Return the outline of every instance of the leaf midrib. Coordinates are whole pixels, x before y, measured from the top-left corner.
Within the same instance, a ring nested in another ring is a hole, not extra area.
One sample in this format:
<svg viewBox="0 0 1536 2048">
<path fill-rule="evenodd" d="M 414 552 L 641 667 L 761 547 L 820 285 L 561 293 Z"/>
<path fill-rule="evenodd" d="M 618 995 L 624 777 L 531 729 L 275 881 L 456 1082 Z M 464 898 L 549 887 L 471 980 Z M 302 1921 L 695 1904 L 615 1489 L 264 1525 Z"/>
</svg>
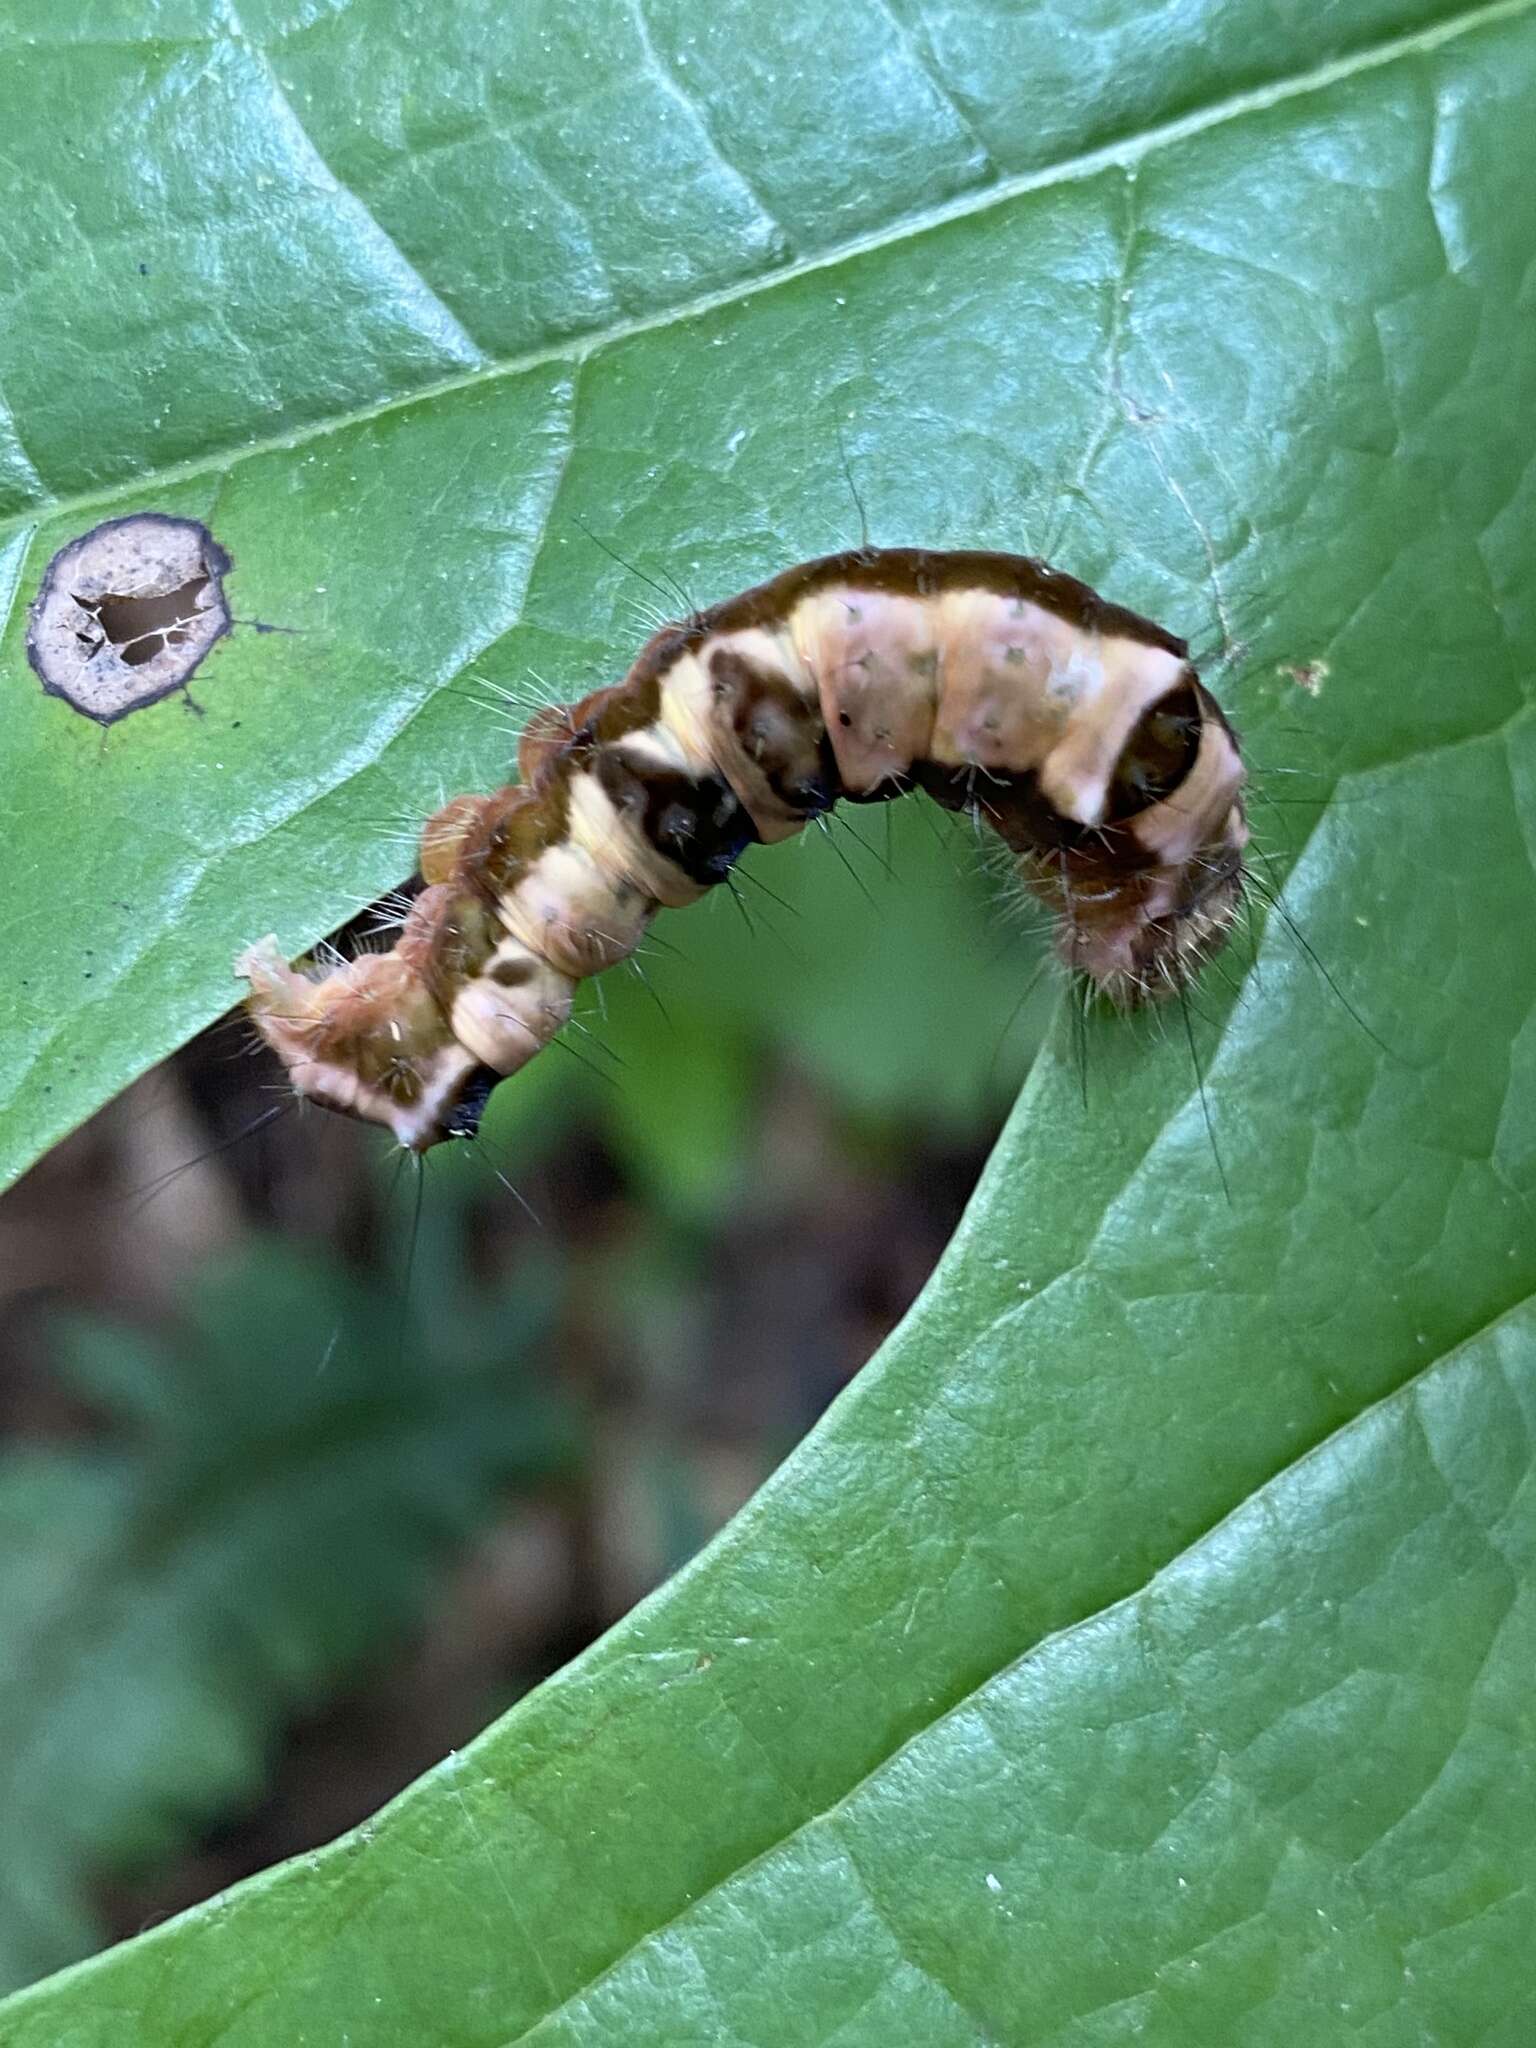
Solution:
<svg viewBox="0 0 1536 2048">
<path fill-rule="evenodd" d="M 1137 1600 L 1268 1489 L 1316 1457 L 1372 1415 L 1401 1400 L 1431 1375 L 1451 1365 L 1472 1347 L 1484 1341 L 1531 1302 L 1531 1293 L 1523 1292 L 1484 1319 L 1431 1360 L 1420 1363 L 1399 1382 L 1299 1450 L 1197 1530 L 1193 1536 L 1152 1568 L 1139 1582 L 1003 1658 L 961 1694 L 948 1701 L 879 1756 L 831 1801 L 797 1820 L 772 1841 L 692 1896 L 513 2036 L 498 2043 L 496 2048 L 524 2048 L 538 2029 L 595 1990 L 628 1962 L 714 1895 L 766 1861 L 801 1834 L 830 1820 L 914 1744 L 963 1711 L 1003 1675 L 1035 1658 L 1055 1642 L 1092 1625 Z"/>
<path fill-rule="evenodd" d="M 963 193 L 935 205 L 898 214 L 892 221 L 779 267 L 753 273 L 724 287 L 520 353 L 267 436 L 216 449 L 111 485 L 68 496 L 45 498 L 0 518 L 0 542 L 47 519 L 61 519 L 138 496 L 148 487 L 168 488 L 279 450 L 295 449 L 333 434 L 462 392 L 561 363 L 580 364 L 629 339 L 683 324 L 890 246 L 920 237 L 957 220 L 981 215 L 1029 193 L 1085 180 L 1111 167 L 1132 165 L 1190 138 L 1418 54 L 1529 13 L 1536 0 L 1487 0 L 1434 25 L 1383 40 L 1339 58 L 1205 103 L 1167 121 Z"/>
</svg>

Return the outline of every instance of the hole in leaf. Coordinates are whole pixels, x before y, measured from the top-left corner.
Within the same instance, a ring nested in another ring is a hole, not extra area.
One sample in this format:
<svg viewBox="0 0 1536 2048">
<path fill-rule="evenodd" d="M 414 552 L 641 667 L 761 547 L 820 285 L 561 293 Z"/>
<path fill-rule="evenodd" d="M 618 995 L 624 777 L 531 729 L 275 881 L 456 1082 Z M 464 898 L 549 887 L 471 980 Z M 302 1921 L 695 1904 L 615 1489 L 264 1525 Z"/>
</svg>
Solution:
<svg viewBox="0 0 1536 2048">
<path fill-rule="evenodd" d="M 184 687 L 211 647 L 231 626 L 222 580 L 232 564 L 206 527 L 195 521 L 145 513 L 105 522 L 65 546 L 52 559 L 30 612 L 27 654 L 45 689 L 104 725 Z"/>
<path fill-rule="evenodd" d="M 99 622 L 102 639 L 112 644 L 125 664 L 141 667 L 167 646 L 186 645 L 189 627 L 194 626 L 209 579 L 205 574 L 172 591 L 154 597 L 111 592 L 92 599 L 74 592 L 76 602 Z"/>
</svg>

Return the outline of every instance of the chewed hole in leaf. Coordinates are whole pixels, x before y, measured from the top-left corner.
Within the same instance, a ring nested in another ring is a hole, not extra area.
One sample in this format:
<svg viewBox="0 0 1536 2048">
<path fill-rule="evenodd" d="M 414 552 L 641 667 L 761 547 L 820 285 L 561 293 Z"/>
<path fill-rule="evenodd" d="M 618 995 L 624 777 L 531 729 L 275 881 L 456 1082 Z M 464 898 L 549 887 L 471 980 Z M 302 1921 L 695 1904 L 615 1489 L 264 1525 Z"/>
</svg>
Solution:
<svg viewBox="0 0 1536 2048">
<path fill-rule="evenodd" d="M 200 522 L 145 512 L 101 524 L 62 548 L 51 560 L 31 610 L 27 643 L 29 658 L 45 689 L 97 723 L 108 724 L 183 687 L 231 623 L 222 583 L 231 566 L 229 557 Z"/>
<path fill-rule="evenodd" d="M 122 661 L 131 667 L 146 664 L 165 647 L 186 646 L 190 631 L 203 607 L 209 578 L 204 574 L 167 593 L 149 596 L 112 592 L 92 599 L 75 592 L 75 601 L 94 618 L 100 631 L 77 633 L 83 645 L 113 645 Z"/>
</svg>

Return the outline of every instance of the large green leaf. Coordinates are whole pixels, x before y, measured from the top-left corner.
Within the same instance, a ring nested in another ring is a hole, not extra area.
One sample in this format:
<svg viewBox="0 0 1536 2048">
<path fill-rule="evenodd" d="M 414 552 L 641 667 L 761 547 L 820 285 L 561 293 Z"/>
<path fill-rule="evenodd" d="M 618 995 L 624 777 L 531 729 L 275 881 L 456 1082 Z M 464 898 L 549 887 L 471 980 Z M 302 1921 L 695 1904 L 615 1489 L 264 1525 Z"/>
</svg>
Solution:
<svg viewBox="0 0 1536 2048">
<path fill-rule="evenodd" d="M 139 1061 L 216 1004 L 223 928 L 307 937 L 391 865 L 358 831 L 483 762 L 483 733 L 450 678 L 609 671 L 620 578 L 566 517 L 713 594 L 848 531 L 839 426 L 879 538 L 1050 541 L 1066 564 L 1186 629 L 1213 606 L 1257 623 L 1253 657 L 1227 688 L 1275 801 L 1271 839 L 1301 841 L 1286 903 L 1338 992 L 1278 916 L 1262 921 L 1256 966 L 1200 996 L 1204 1101 L 1182 1036 L 1094 1027 L 1084 1105 L 1069 1048 L 1040 1064 L 955 1245 L 908 1325 L 722 1540 L 592 1652 L 357 1834 L 15 2001 L 7 2047 L 560 2042 L 1523 2043 L 1531 2037 L 1536 1882 L 1530 1466 L 1536 1157 L 1530 551 L 1536 368 L 1529 304 L 1536 41 L 1523 8 L 1360 7 L 1302 24 L 1281 9 L 671 8 L 499 21 L 452 9 L 430 39 L 390 38 L 384 6 L 186 30 L 188 43 L 91 44 L 150 91 L 195 75 L 209 130 L 147 183 L 192 276 L 228 279 L 281 195 L 258 338 L 231 367 L 225 421 L 305 435 L 234 459 L 207 421 L 221 401 L 180 364 L 187 472 L 154 500 L 206 516 L 237 557 L 236 610 L 305 630 L 226 643 L 209 665 L 201 724 L 161 706 L 98 741 L 71 728 L 11 915 L 49 957 L 34 1090 L 77 1053 L 73 1116 L 108 1084 L 105 1037 Z M 79 491 L 158 459 L 147 406 L 79 446 L 84 391 L 37 377 L 32 463 Z M 165 901 L 92 907 L 115 952 L 112 1003 L 80 1015 L 58 905 L 156 841 Z M 314 261 L 342 221 L 348 261 L 395 265 L 365 337 L 348 268 Z M 201 149 L 245 151 L 247 171 L 173 204 Z M 60 706 L 17 701 L 39 760 Z M 78 506 L 28 543 L 27 578 L 80 517 Z M 292 168 L 301 114 L 333 176 Z M 26 1093 L 29 1142 L 56 1127 Z"/>
<path fill-rule="evenodd" d="M 858 535 L 839 433 L 881 538 L 958 544 L 1043 537 L 1051 487 L 1083 481 L 1114 422 L 1100 373 L 1127 214 L 1121 178 L 1083 182 L 1063 208 L 1018 199 L 1062 154 L 1182 113 L 1219 120 L 1223 91 L 1278 76 L 1437 10 L 1375 0 L 1314 36 L 1213 8 L 1171 39 L 1113 6 L 1095 28 L 977 6 L 926 24 L 868 0 L 834 10 L 522 6 L 450 0 L 424 39 L 407 0 L 319 10 L 300 0 L 107 0 L 83 12 L 23 0 L 0 17 L 0 110 L 10 197 L 0 255 L 1 764 L 14 886 L 3 924 L 7 1020 L 0 1051 L 0 1182 L 238 995 L 232 954 L 271 926 L 297 950 L 408 871 L 410 827 L 446 788 L 494 784 L 512 748 L 475 696 L 491 685 L 575 693 L 620 671 L 639 636 L 626 608 L 645 593 L 584 531 L 707 597 Z M 169 699 L 103 733 L 35 685 L 22 652 L 26 607 L 54 550 L 102 517 L 145 508 L 205 519 L 232 556 L 235 627 L 195 678 L 201 718 Z M 1186 619 L 1209 609 L 1189 545 L 1169 551 L 1167 488 L 1145 476 L 1139 516 L 1074 523 L 1071 566 Z M 986 1066 L 1006 983 L 938 943 L 914 951 L 901 983 L 919 1043 L 950 1044 L 957 1091 Z M 936 1000 L 961 973 L 965 1029 L 941 1018 Z M 1182 456 L 1186 480 L 1213 519 L 1224 502 Z M 1220 372 L 1203 362 L 1193 394 L 1209 419 Z M 832 868 L 814 856 L 789 870 L 813 894 Z M 884 246 L 863 260 L 833 260 L 859 236 Z M 754 302 L 749 288 L 778 271 L 786 285 Z M 1162 401 L 1150 364 L 1137 393 Z"/>
</svg>

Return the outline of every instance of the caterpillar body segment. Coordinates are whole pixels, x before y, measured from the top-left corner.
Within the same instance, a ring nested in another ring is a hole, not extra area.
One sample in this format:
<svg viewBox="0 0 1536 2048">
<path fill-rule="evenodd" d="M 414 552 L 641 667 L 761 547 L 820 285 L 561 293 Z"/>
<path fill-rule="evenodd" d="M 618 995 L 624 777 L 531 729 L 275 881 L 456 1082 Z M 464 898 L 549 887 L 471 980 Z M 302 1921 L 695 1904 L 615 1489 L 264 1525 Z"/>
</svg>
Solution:
<svg viewBox="0 0 1536 2048">
<path fill-rule="evenodd" d="M 568 1020 L 576 983 L 631 955 L 658 909 L 691 904 L 723 881 L 748 846 L 788 838 L 843 800 L 878 803 L 919 788 L 948 809 L 974 811 L 1014 853 L 1023 881 L 1058 917 L 1058 950 L 1069 969 L 1125 1008 L 1180 990 L 1227 939 L 1243 887 L 1244 768 L 1234 733 L 1175 636 L 1029 556 L 868 548 L 812 561 L 651 637 L 622 682 L 532 717 L 519 742 L 519 785 L 451 800 L 423 828 L 420 865 L 424 882 L 393 949 L 323 970 L 290 968 L 270 937 L 240 956 L 250 1012 L 302 1095 L 385 1126 L 411 1151 L 474 1132 L 491 1089 L 546 1046 Z"/>
</svg>

